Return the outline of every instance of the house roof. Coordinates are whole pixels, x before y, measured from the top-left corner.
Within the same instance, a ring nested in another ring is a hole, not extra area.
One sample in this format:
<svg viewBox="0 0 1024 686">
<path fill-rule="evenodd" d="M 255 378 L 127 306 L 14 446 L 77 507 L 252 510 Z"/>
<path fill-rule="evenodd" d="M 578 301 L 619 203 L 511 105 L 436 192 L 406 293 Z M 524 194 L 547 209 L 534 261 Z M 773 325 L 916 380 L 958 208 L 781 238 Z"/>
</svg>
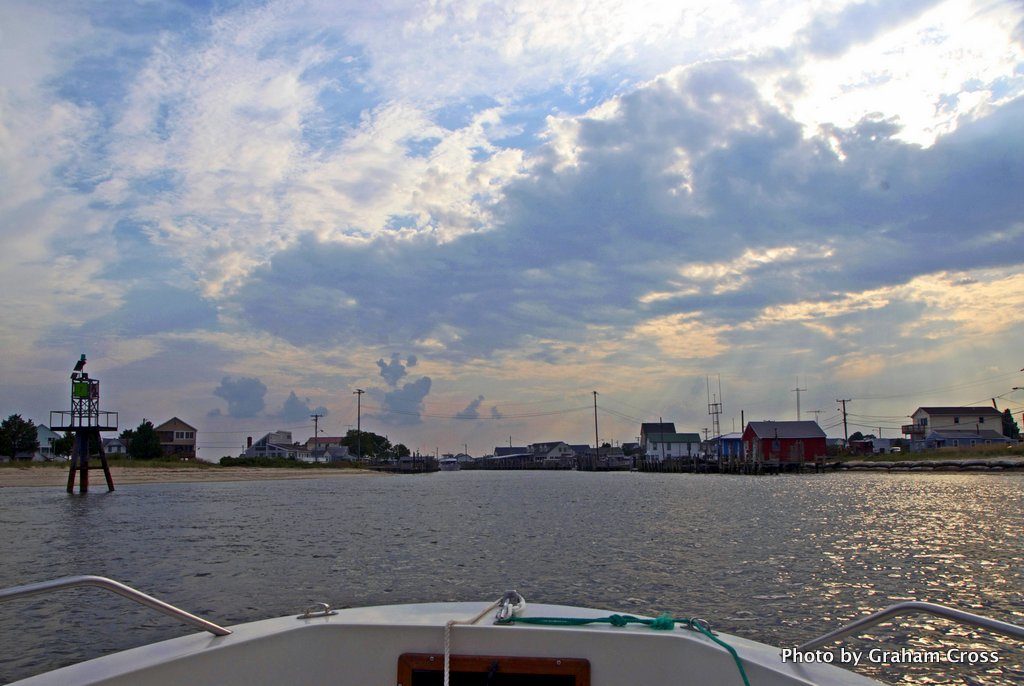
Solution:
<svg viewBox="0 0 1024 686">
<path fill-rule="evenodd" d="M 727 433 L 711 439 L 712 441 L 721 440 L 742 440 L 742 433 L 738 432 L 733 432 L 731 433 Z"/>
<path fill-rule="evenodd" d="M 176 416 L 155 427 L 155 431 L 169 430 L 175 427 L 179 426 L 192 431 L 197 431 L 196 427 L 191 426 Z"/>
<path fill-rule="evenodd" d="M 979 431 L 961 430 L 935 430 L 928 433 L 926 440 L 931 440 L 936 438 L 950 440 L 978 439 L 985 440 L 990 440 L 994 439 L 1003 440 L 1011 440 L 997 431 L 989 429 Z"/>
<path fill-rule="evenodd" d="M 493 453 L 495 457 L 530 453 L 531 451 L 524 446 L 514 447 L 496 447 Z"/>
<path fill-rule="evenodd" d="M 649 435 L 653 433 L 676 433 L 674 422 L 666 422 L 652 423 L 641 423 L 641 433 L 645 435 Z"/>
<path fill-rule="evenodd" d="M 963 406 L 961 407 L 919 407 L 913 414 L 923 411 L 931 415 L 968 415 L 985 416 L 1002 415 L 1002 412 L 991 407 L 983 406 Z"/>
<path fill-rule="evenodd" d="M 815 421 L 762 421 L 758 422 L 750 421 L 747 426 L 760 438 L 826 438 L 826 434 Z"/>
<path fill-rule="evenodd" d="M 536 450 L 550 450 L 560 445 L 564 444 L 564 441 L 552 441 L 548 442 L 536 442 L 530 446 Z"/>
<path fill-rule="evenodd" d="M 667 432 L 665 433 L 658 433 L 650 434 L 646 437 L 652 442 L 661 443 L 699 443 L 701 440 L 699 434 L 695 433 L 683 433 Z"/>
</svg>

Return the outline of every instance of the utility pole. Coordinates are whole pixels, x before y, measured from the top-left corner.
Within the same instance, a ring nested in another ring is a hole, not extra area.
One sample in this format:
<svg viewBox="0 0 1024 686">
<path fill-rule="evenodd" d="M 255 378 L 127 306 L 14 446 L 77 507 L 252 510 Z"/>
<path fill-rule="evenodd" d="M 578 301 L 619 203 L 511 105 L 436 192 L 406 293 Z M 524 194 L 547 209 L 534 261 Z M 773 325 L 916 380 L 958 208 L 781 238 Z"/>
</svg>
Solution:
<svg viewBox="0 0 1024 686">
<path fill-rule="evenodd" d="M 314 419 L 314 462 L 318 462 L 319 449 L 318 438 L 318 419 L 325 415 L 318 413 L 314 413 L 309 416 Z"/>
<path fill-rule="evenodd" d="M 837 399 L 836 402 L 842 404 L 842 409 L 844 432 L 844 440 L 848 446 L 848 431 L 847 418 L 846 403 L 852 401 L 852 399 Z"/>
<path fill-rule="evenodd" d="M 819 415 L 824 411 L 820 409 L 815 409 L 817 410 L 810 410 L 809 412 L 815 416 L 815 420 L 813 420 L 817 423 L 821 423 L 819 421 Z"/>
<path fill-rule="evenodd" d="M 361 459 L 362 456 L 361 451 L 361 395 L 365 393 L 365 391 L 361 389 L 357 389 L 352 393 L 357 395 L 357 459 Z"/>
<path fill-rule="evenodd" d="M 595 456 L 599 455 L 599 449 L 600 447 L 598 435 L 597 399 L 598 392 L 593 390 L 594 404 L 594 414 L 595 436 Z"/>
<path fill-rule="evenodd" d="M 801 421 L 800 400 L 800 392 L 808 390 L 805 388 L 799 388 L 799 387 L 790 390 L 796 393 L 797 417 L 797 421 Z"/>
</svg>

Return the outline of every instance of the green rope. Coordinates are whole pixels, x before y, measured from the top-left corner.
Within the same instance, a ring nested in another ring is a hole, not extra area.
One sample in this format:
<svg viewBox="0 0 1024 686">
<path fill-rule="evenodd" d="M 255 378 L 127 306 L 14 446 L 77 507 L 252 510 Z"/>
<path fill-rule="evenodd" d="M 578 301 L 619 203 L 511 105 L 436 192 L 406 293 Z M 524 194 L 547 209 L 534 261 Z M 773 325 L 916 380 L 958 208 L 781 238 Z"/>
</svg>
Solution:
<svg viewBox="0 0 1024 686">
<path fill-rule="evenodd" d="M 629 624 L 641 624 L 655 630 L 672 630 L 677 624 L 684 628 L 700 633 L 729 652 L 735 663 L 745 686 L 750 686 L 744 667 L 735 649 L 724 641 L 720 639 L 702 622 L 694 618 L 673 618 L 666 613 L 652 619 L 643 618 L 627 615 L 614 614 L 607 617 L 595 618 L 531 617 L 519 617 L 513 616 L 497 623 L 502 624 L 511 624 L 515 623 L 545 626 L 578 626 L 592 624 L 607 624 L 618 627 L 623 627 Z"/>
</svg>

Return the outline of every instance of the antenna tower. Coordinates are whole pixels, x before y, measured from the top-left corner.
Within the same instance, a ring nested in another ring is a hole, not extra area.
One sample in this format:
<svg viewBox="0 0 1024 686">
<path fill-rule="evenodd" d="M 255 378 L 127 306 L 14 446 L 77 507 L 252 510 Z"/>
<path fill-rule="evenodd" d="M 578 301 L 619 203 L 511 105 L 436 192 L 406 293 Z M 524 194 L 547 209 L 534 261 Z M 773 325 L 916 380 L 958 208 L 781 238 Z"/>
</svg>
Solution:
<svg viewBox="0 0 1024 686">
<path fill-rule="evenodd" d="M 711 436 L 717 438 L 721 436 L 720 417 L 723 411 L 723 404 L 721 401 L 721 379 L 719 373 L 718 378 L 718 389 L 717 394 L 713 394 L 710 390 L 710 379 L 706 376 L 706 384 L 708 396 L 708 412 L 712 419 Z M 718 440 L 716 447 L 716 457 L 721 461 L 722 440 Z"/>
</svg>

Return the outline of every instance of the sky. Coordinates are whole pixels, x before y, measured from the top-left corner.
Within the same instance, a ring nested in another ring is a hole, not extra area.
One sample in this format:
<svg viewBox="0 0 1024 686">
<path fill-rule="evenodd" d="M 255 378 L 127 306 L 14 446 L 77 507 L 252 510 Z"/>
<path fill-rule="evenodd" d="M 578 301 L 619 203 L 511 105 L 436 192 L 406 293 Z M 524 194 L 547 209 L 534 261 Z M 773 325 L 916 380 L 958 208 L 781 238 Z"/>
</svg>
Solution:
<svg viewBox="0 0 1024 686">
<path fill-rule="evenodd" d="M 82 352 L 101 387 L 101 410 L 117 411 L 122 429 L 176 416 L 197 427 L 202 459 L 238 454 L 247 438 L 286 428 L 300 441 L 313 434 L 311 414 L 320 414 L 321 435 L 341 435 L 359 423 L 417 451 L 490 453 L 495 446 L 556 440 L 593 444 L 595 396 L 601 442 L 636 441 L 641 421 L 674 421 L 681 432 L 711 429 L 707 398 L 722 402 L 721 430 L 738 430 L 742 420 L 797 419 L 817 418 L 831 437 L 844 435 L 837 399 L 848 399 L 848 429 L 894 437 L 918 405 L 992 404 L 1024 412 L 1024 308 L 1024 3 L 993 0 L 690 2 L 650 0 L 270 1 L 7 2 L 0 7 L 0 411 L 43 422 L 69 404 L 69 371 Z"/>
</svg>

